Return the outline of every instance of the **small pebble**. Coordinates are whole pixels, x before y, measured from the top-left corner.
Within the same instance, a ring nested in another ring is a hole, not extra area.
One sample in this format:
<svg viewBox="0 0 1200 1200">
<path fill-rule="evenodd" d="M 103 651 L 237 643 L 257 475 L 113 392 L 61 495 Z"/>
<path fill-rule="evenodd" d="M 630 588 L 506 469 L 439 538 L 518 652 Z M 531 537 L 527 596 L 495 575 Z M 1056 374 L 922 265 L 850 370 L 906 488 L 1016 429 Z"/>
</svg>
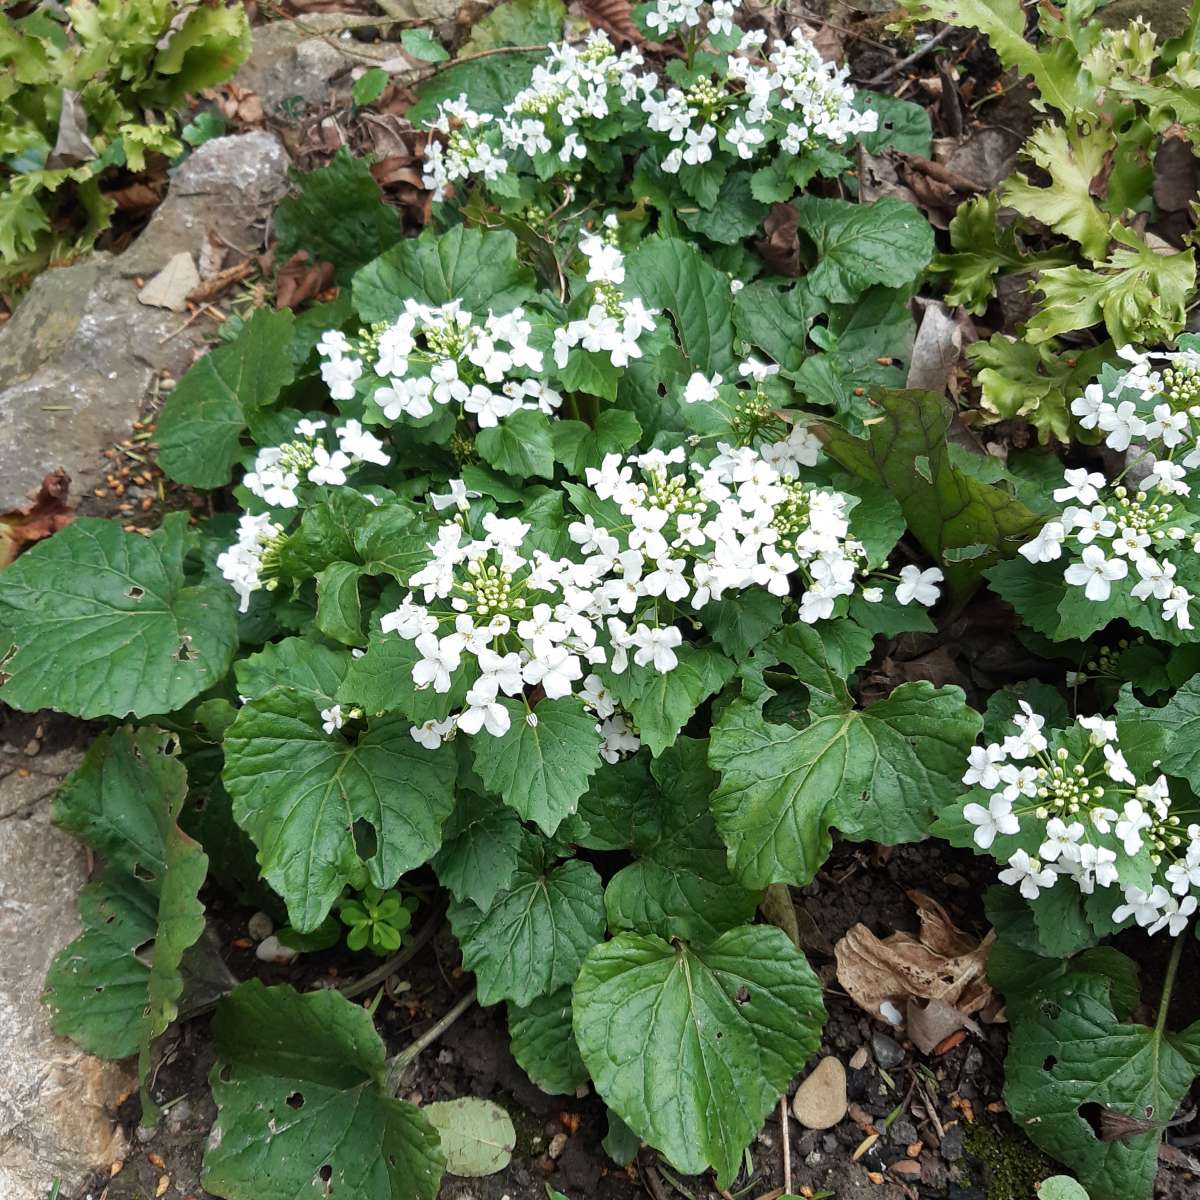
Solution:
<svg viewBox="0 0 1200 1200">
<path fill-rule="evenodd" d="M 280 965 L 285 965 L 294 961 L 298 956 L 298 951 L 281 943 L 276 936 L 270 935 L 258 944 L 255 953 L 256 958 L 260 961 Z"/>
<path fill-rule="evenodd" d="M 36 737 L 30 739 L 25 745 L 22 752 L 27 756 L 32 757 L 36 756 L 41 750 L 41 743 Z"/>
<path fill-rule="evenodd" d="M 442 1065 L 451 1065 L 454 1061 L 454 1056 L 453 1052 L 447 1049 L 443 1049 L 438 1052 L 437 1059 L 438 1063 Z"/>
<path fill-rule="evenodd" d="M 940 1153 L 945 1160 L 951 1162 L 959 1160 L 963 1153 L 963 1136 L 962 1129 L 956 1125 L 946 1130 L 941 1140 L 940 1147 Z"/>
<path fill-rule="evenodd" d="M 568 1140 L 568 1136 L 564 1133 L 558 1133 L 550 1141 L 547 1152 L 550 1158 L 556 1160 L 561 1156 Z"/>
<path fill-rule="evenodd" d="M 247 930 L 251 938 L 257 942 L 261 942 L 272 934 L 274 928 L 272 919 L 265 913 L 260 911 L 254 913 L 247 922 Z"/>
<path fill-rule="evenodd" d="M 885 1034 L 874 1032 L 871 1036 L 871 1045 L 875 1059 L 879 1066 L 885 1069 L 892 1069 L 899 1066 L 904 1060 L 905 1056 L 903 1049 L 894 1039 Z"/>
<path fill-rule="evenodd" d="M 860 1046 L 849 1060 L 850 1069 L 859 1070 L 866 1066 L 868 1059 L 868 1052 L 865 1046 Z"/>
<path fill-rule="evenodd" d="M 847 1110 L 847 1083 L 845 1070 L 840 1060 L 831 1055 L 821 1059 L 813 1070 L 800 1084 L 793 1098 L 792 1112 L 805 1128 L 816 1129 L 830 1129 L 845 1117 Z"/>
<path fill-rule="evenodd" d="M 821 1144 L 824 1151 L 832 1154 L 837 1150 L 839 1145 L 837 1137 L 832 1134 L 824 1134 L 821 1140 Z"/>
<path fill-rule="evenodd" d="M 896 1143 L 908 1145 L 917 1140 L 917 1131 L 913 1123 L 905 1118 L 899 1118 L 893 1124 L 890 1129 L 891 1140 Z"/>
</svg>

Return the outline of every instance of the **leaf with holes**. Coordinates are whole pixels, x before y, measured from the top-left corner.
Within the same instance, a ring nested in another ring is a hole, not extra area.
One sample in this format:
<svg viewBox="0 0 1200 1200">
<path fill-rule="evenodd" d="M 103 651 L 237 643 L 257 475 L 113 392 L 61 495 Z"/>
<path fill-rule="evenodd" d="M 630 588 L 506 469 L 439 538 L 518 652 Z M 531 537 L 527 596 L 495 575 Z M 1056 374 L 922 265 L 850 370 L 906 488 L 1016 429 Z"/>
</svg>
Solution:
<svg viewBox="0 0 1200 1200">
<path fill-rule="evenodd" d="M 573 991 L 574 1028 L 581 1055 L 603 1099 L 637 1135 L 659 1150 L 677 1170 L 695 1175 L 712 1166 L 720 1187 L 728 1188 L 741 1166 L 743 1153 L 793 1076 L 817 1048 L 825 1016 L 820 983 L 803 956 L 779 929 L 745 925 L 729 931 L 707 946 L 676 945 L 655 937 L 625 932 L 590 951 Z"/>
<path fill-rule="evenodd" d="M 269 987 L 254 979 L 243 984 L 219 1004 L 213 1025 L 218 1060 L 209 1078 L 218 1113 L 204 1156 L 203 1187 L 226 1200 L 255 1200 L 346 1195 L 359 1200 L 435 1200 L 445 1165 L 437 1133 L 418 1107 L 389 1097 L 385 1087 L 386 1051 L 367 1011 L 330 989 L 301 995 L 288 985 Z"/>
<path fill-rule="evenodd" d="M 476 972 L 480 1004 L 488 1005 L 506 999 L 523 1006 L 573 981 L 588 950 L 602 938 L 605 926 L 600 878 L 591 865 L 573 859 L 554 866 L 546 840 L 526 833 L 520 852 L 517 869 L 505 889 L 499 892 L 485 911 L 468 902 L 453 903 L 449 912 L 450 923 L 462 949 L 464 968 Z"/>
<path fill-rule="evenodd" d="M 124 532 L 116 522 L 84 517 L 32 547 L 0 574 L 0 700 L 28 712 L 47 706 L 85 718 L 133 715 L 139 717 L 176 710 L 225 676 L 238 640 L 231 591 L 187 581 L 183 562 L 187 547 L 187 515 L 169 515 L 161 528 L 148 538 Z"/>
</svg>

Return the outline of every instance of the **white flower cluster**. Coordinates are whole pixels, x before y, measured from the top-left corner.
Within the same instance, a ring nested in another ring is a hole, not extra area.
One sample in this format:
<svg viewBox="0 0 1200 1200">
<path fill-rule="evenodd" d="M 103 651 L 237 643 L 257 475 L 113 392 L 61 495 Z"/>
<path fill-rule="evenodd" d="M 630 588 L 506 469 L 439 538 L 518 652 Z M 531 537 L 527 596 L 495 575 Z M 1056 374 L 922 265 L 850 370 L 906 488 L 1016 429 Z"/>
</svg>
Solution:
<svg viewBox="0 0 1200 1200">
<path fill-rule="evenodd" d="M 318 436 L 327 426 L 326 421 L 302 419 L 295 427 L 296 439 L 283 445 L 261 448 L 257 454 L 252 471 L 246 474 L 243 481 L 249 491 L 270 506 L 291 509 L 299 504 L 297 490 L 304 481 L 318 485 L 341 486 L 347 482 L 347 473 L 365 462 L 385 466 L 391 461 L 379 439 L 364 430 L 357 420 L 349 420 L 335 430 L 339 448 L 329 451 Z"/>
<path fill-rule="evenodd" d="M 1139 784 L 1120 747 L 1115 722 L 1099 716 L 1077 718 L 1073 725 L 1046 738 L 1045 719 L 1023 700 L 1012 721 L 1017 732 L 996 743 L 971 749 L 963 783 L 992 793 L 986 804 L 971 801 L 962 808 L 977 847 L 990 851 L 997 838 L 1023 838 L 1028 845 L 1011 851 L 1010 841 L 998 857 L 1007 865 L 998 877 L 1031 901 L 1066 877 L 1085 895 L 1118 886 L 1124 903 L 1113 902 L 1112 918 L 1119 923 L 1131 916 L 1152 934 L 1166 927 L 1173 937 L 1183 931 L 1198 905 L 1193 889 L 1200 890 L 1200 824 L 1184 829 L 1171 808 L 1167 779 L 1163 775 Z M 1148 889 L 1129 882 L 1130 874 L 1154 879 Z"/>
<path fill-rule="evenodd" d="M 647 309 L 639 297 L 626 299 L 621 289 L 625 276 L 624 257 L 616 242 L 616 217 L 611 215 L 606 219 L 604 235 L 585 234 L 580 240 L 580 249 L 589 264 L 585 280 L 592 286 L 592 297 L 586 317 L 556 328 L 554 334 L 554 357 L 559 370 L 566 368 L 571 350 L 578 345 L 587 351 L 607 354 L 612 365 L 619 368 L 627 366 L 630 360 L 643 356 L 638 341 L 642 334 L 655 330 L 658 310 Z"/>
<path fill-rule="evenodd" d="M 237 541 L 217 557 L 216 565 L 240 597 L 239 612 L 247 612 L 252 593 L 264 587 L 269 589 L 274 585 L 269 578 L 264 578 L 266 571 L 265 561 L 284 534 L 283 528 L 272 521 L 269 514 L 254 515 L 245 512 L 239 519 Z"/>
<path fill-rule="evenodd" d="M 481 428 L 489 428 L 521 408 L 534 408 L 550 414 L 563 402 L 559 393 L 526 375 L 543 370 L 543 353 L 530 344 L 533 326 L 520 306 L 499 316 L 490 311 L 481 322 L 456 299 L 437 307 L 407 299 L 402 313 L 393 323 L 375 326 L 352 339 L 337 331 L 326 332 L 318 344 L 322 375 L 334 400 L 351 400 L 369 361 L 376 377 L 387 381 L 372 397 L 386 420 L 395 421 L 404 416 L 417 421 L 432 414 L 435 406 L 455 405 Z"/>
<path fill-rule="evenodd" d="M 605 33 L 594 31 L 580 51 L 565 43 L 551 47 L 546 62 L 536 67 L 530 84 L 494 117 L 471 110 L 464 95 L 440 105 L 430 128 L 440 134 L 426 148 L 424 183 L 442 200 L 449 185 L 476 175 L 493 184 L 513 166 L 513 155 L 524 154 L 535 160 L 539 176 L 586 158 L 591 143 L 612 141 L 612 118 L 620 114 L 630 128 L 643 126 L 663 136 L 661 167 L 670 173 L 711 161 L 717 147 L 748 161 L 776 137 L 784 154 L 794 155 L 824 139 L 835 145 L 878 127 L 878 113 L 855 110 L 847 70 L 826 62 L 799 29 L 762 58 L 765 34 L 747 31 L 717 77 L 702 78 L 685 90 L 672 85 L 663 91 L 654 72 L 638 73 L 643 61 L 636 49 L 617 53 Z M 647 21 L 653 29 L 696 28 L 702 5 L 689 0 L 658 0 Z M 718 0 L 710 6 L 709 32 L 732 33 L 736 0 Z"/>
<path fill-rule="evenodd" d="M 1071 551 L 1063 579 L 1069 586 L 1082 587 L 1087 599 L 1100 604 L 1110 599 L 1113 583 L 1130 577 L 1131 567 L 1139 577 L 1130 590 L 1135 599 L 1161 601 L 1163 620 L 1175 622 L 1182 631 L 1192 629 L 1188 606 L 1193 594 L 1175 580 L 1177 565 L 1167 556 L 1192 540 L 1178 522 L 1188 516 L 1165 496 L 1154 498 L 1144 491 L 1132 491 L 1120 484 L 1110 485 L 1103 474 L 1082 468 L 1066 470 L 1065 485 L 1052 493 L 1056 502 L 1070 503 L 1056 520 L 1047 521 L 1035 538 L 1019 548 L 1019 553 L 1032 563 L 1047 563 L 1064 557 L 1064 544 Z"/>
<path fill-rule="evenodd" d="M 677 34 L 689 33 L 698 36 L 699 27 L 703 24 L 709 36 L 729 36 L 733 30 L 733 16 L 741 4 L 741 0 L 714 0 L 708 7 L 708 18 L 702 17 L 702 11 L 706 6 L 704 0 L 655 0 L 643 19 L 645 24 L 662 42 Z"/>
</svg>

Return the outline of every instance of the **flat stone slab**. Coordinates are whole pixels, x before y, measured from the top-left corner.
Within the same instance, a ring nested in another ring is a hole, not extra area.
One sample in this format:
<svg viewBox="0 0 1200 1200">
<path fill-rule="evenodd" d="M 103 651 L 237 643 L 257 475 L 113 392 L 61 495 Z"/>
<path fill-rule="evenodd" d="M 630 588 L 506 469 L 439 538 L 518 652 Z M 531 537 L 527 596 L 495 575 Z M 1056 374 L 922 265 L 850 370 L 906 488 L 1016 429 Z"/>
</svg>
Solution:
<svg viewBox="0 0 1200 1200">
<path fill-rule="evenodd" d="M 49 473 L 61 468 L 71 476 L 73 497 L 89 491 L 102 478 L 101 450 L 127 436 L 157 373 L 166 371 L 177 377 L 189 366 L 203 339 L 200 324 L 180 330 L 186 317 L 138 304 L 133 276 L 152 276 L 181 250 L 198 255 L 209 232 L 249 254 L 257 250 L 263 221 L 286 188 L 288 157 L 277 137 L 261 131 L 211 140 L 196 151 L 178 168 L 167 197 L 140 238 L 123 256 L 96 254 L 73 265 L 43 272 L 0 334 L 0 513 L 18 507 Z"/>
</svg>

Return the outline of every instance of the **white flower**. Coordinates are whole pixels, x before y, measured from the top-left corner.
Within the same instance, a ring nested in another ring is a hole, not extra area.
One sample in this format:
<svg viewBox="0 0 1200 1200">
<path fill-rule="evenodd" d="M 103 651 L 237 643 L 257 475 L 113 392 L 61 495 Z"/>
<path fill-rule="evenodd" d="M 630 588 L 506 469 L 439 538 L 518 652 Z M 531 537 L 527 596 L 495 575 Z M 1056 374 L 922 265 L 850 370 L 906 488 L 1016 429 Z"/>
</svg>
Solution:
<svg viewBox="0 0 1200 1200">
<path fill-rule="evenodd" d="M 1069 861 L 1076 859 L 1078 855 L 1078 844 L 1085 830 L 1081 822 L 1075 821 L 1067 824 L 1057 817 L 1053 817 L 1046 824 L 1046 838 L 1039 850 L 1039 854 L 1044 861 L 1055 862 L 1061 857 Z"/>
<path fill-rule="evenodd" d="M 1069 566 L 1064 573 L 1065 582 L 1073 586 L 1084 586 L 1086 598 L 1099 603 L 1108 600 L 1111 593 L 1111 582 L 1127 577 L 1129 565 L 1122 559 L 1106 559 L 1101 548 L 1090 544 L 1082 550 L 1082 561 Z"/>
<path fill-rule="evenodd" d="M 1057 521 L 1051 521 L 1045 524 L 1034 539 L 1020 547 L 1018 552 L 1032 562 L 1048 562 L 1058 559 L 1062 553 L 1061 547 L 1066 534 L 1063 524 Z"/>
<path fill-rule="evenodd" d="M 1037 898 L 1041 889 L 1053 887 L 1057 877 L 1053 870 L 1043 869 L 1041 863 L 1035 858 L 1031 858 L 1025 850 L 1019 848 L 1008 860 L 1008 869 L 1001 871 L 998 877 L 1000 881 L 1014 886 L 1019 885 L 1020 894 L 1027 899 L 1032 900 Z"/>
<path fill-rule="evenodd" d="M 364 430 L 358 420 L 348 420 L 345 425 L 335 429 L 341 452 L 353 462 L 367 462 L 386 467 L 391 460 L 384 450 L 382 441 Z"/>
<path fill-rule="evenodd" d="M 1002 796 L 996 795 L 991 798 L 987 807 L 974 803 L 964 806 L 963 813 L 965 819 L 976 827 L 973 837 L 976 844 L 983 849 L 990 848 L 998 834 L 1010 835 L 1019 832 L 1019 821 L 1012 811 L 1012 804 Z"/>
<path fill-rule="evenodd" d="M 470 511 L 469 499 L 477 498 L 482 494 L 477 491 L 469 490 L 462 479 L 452 479 L 446 482 L 449 489 L 448 493 L 438 494 L 430 493 L 428 498 L 436 510 L 441 512 L 452 505 L 461 512 Z"/>
<path fill-rule="evenodd" d="M 1109 778 L 1116 782 L 1121 782 L 1135 785 L 1137 781 L 1134 775 L 1129 769 L 1122 752 L 1110 745 L 1104 744 L 1103 749 L 1105 760 L 1104 769 Z"/>
<path fill-rule="evenodd" d="M 410 727 L 410 735 L 414 740 L 427 749 L 436 749 L 441 745 L 444 738 L 453 727 L 454 723 L 452 719 L 441 721 L 430 719 L 419 726 Z"/>
<path fill-rule="evenodd" d="M 1192 915 L 1197 910 L 1197 900 L 1194 895 L 1180 901 L 1168 896 L 1160 905 L 1162 914 L 1158 920 L 1148 927 L 1147 932 L 1151 937 L 1166 927 L 1170 937 L 1177 937 L 1185 930 Z"/>
<path fill-rule="evenodd" d="M 562 646 L 556 646 L 540 657 L 532 660 L 523 667 L 523 675 L 526 682 L 532 685 L 541 684 L 547 697 L 553 699 L 565 697 L 571 693 L 573 682 L 582 678 L 583 674 L 579 658 Z"/>
<path fill-rule="evenodd" d="M 1152 827 L 1153 821 L 1137 800 L 1126 800 L 1122 815 L 1116 825 L 1116 836 L 1121 839 L 1126 854 L 1132 856 L 1137 854 L 1143 845 L 1141 831 Z"/>
<path fill-rule="evenodd" d="M 1053 494 L 1054 501 L 1062 503 L 1072 499 L 1084 505 L 1093 505 L 1099 498 L 1099 489 L 1107 483 L 1103 474 L 1097 472 L 1089 473 L 1085 468 L 1069 469 L 1063 473 L 1067 486 L 1056 489 Z"/>
<path fill-rule="evenodd" d="M 346 482 L 347 478 L 345 469 L 351 465 L 350 457 L 339 449 L 331 453 L 321 446 L 315 446 L 313 450 L 313 465 L 308 469 L 307 478 L 312 483 L 339 486 Z"/>
<path fill-rule="evenodd" d="M 340 705 L 335 704 L 328 708 L 321 710 L 320 714 L 323 724 L 323 730 L 327 735 L 331 735 L 342 728 L 345 722 Z"/>
<path fill-rule="evenodd" d="M 1170 895 L 1164 887 L 1156 885 L 1148 892 L 1138 887 L 1131 885 L 1123 889 L 1125 903 L 1115 908 L 1112 914 L 1112 920 L 1119 924 L 1131 917 L 1143 928 L 1152 925 L 1158 919 L 1160 911 L 1171 899 Z"/>
<path fill-rule="evenodd" d="M 478 700 L 469 691 L 466 698 L 468 707 L 459 714 L 457 720 L 457 728 L 470 736 L 479 732 L 481 728 L 493 736 L 501 736 L 509 731 L 510 725 L 510 714 L 503 704 L 495 700 Z"/>
<path fill-rule="evenodd" d="M 1127 449 L 1133 439 L 1142 436 L 1145 432 L 1145 423 L 1137 414 L 1134 402 L 1126 400 L 1115 407 L 1107 406 L 1099 413 L 1098 420 L 1099 428 L 1107 433 L 1106 444 L 1113 449 L 1123 451 Z"/>
<path fill-rule="evenodd" d="M 928 607 L 936 603 L 941 593 L 936 585 L 944 579 L 944 574 L 939 568 L 933 567 L 922 570 L 911 564 L 903 567 L 900 573 L 900 581 L 896 590 L 896 599 L 899 604 L 906 605 L 914 601 Z"/>
<path fill-rule="evenodd" d="M 1084 395 L 1072 401 L 1071 406 L 1071 413 L 1080 418 L 1079 422 L 1082 428 L 1089 430 L 1096 428 L 1102 411 L 1107 407 L 1103 387 L 1098 383 L 1091 383 L 1084 389 Z"/>
<path fill-rule="evenodd" d="M 695 372 L 689 378 L 683 392 L 683 401 L 688 404 L 703 402 L 714 402 L 718 396 L 718 389 L 722 382 L 722 376 L 718 373 L 709 378 L 700 372 Z"/>
<path fill-rule="evenodd" d="M 681 644 L 682 638 L 680 630 L 674 626 L 652 629 L 640 623 L 635 629 L 632 636 L 632 643 L 638 647 L 634 656 L 634 663 L 639 666 L 653 665 L 656 670 L 664 674 L 674 669 L 678 661 L 673 649 Z"/>
<path fill-rule="evenodd" d="M 419 690 L 432 685 L 434 691 L 443 694 L 450 690 L 452 683 L 451 675 L 458 669 L 461 659 L 461 639 L 456 635 L 450 635 L 439 640 L 435 634 L 425 633 L 415 638 L 415 647 L 422 657 L 412 668 L 412 676 L 414 683 Z"/>
<path fill-rule="evenodd" d="M 1000 781 L 1000 776 L 995 764 L 1003 762 L 1005 756 L 1002 746 L 998 744 L 991 744 L 983 747 L 977 746 L 971 748 L 968 755 L 968 768 L 961 781 L 968 786 L 978 785 L 988 791 L 997 787 Z"/>
</svg>

